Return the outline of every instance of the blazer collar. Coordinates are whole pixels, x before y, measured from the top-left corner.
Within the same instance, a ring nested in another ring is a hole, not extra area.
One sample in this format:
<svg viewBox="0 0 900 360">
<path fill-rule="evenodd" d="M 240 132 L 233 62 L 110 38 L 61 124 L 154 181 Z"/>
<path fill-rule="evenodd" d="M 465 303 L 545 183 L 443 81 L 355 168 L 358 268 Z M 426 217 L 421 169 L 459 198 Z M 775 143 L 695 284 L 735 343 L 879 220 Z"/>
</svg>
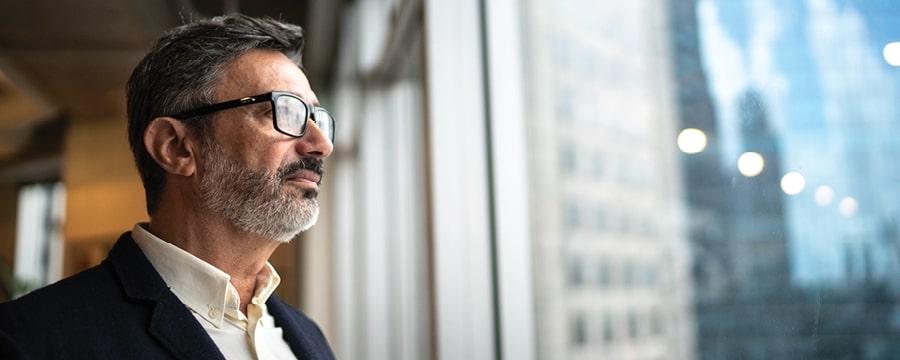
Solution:
<svg viewBox="0 0 900 360">
<path fill-rule="evenodd" d="M 148 325 L 149 334 L 158 340 L 162 346 L 172 353 L 177 359 L 224 359 L 217 346 L 191 313 L 170 290 L 131 237 L 131 233 L 127 232 L 121 236 L 110 251 L 108 257 L 104 262 L 112 267 L 127 297 L 136 303 L 152 308 L 152 315 Z"/>
</svg>

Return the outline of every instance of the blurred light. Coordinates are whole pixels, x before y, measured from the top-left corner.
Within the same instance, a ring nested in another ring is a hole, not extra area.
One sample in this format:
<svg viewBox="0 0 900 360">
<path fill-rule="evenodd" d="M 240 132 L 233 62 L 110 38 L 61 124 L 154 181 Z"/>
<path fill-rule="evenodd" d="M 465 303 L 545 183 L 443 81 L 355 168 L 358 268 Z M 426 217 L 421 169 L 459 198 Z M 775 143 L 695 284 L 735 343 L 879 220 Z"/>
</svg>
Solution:
<svg viewBox="0 0 900 360">
<path fill-rule="evenodd" d="M 677 145 L 682 152 L 689 154 L 695 154 L 703 151 L 707 144 L 707 138 L 704 132 L 695 128 L 685 128 L 679 134 L 677 140 Z"/>
<path fill-rule="evenodd" d="M 738 168 L 741 174 L 747 177 L 753 177 L 759 175 L 765 167 L 764 158 L 759 153 L 753 152 L 746 152 L 741 154 L 738 160 Z"/>
<path fill-rule="evenodd" d="M 824 185 L 818 187 L 815 192 L 815 199 L 816 203 L 822 206 L 825 206 L 829 204 L 833 201 L 834 195 L 833 189 L 828 186 Z"/>
<path fill-rule="evenodd" d="M 784 192 L 789 195 L 795 195 L 801 193 L 805 186 L 805 181 L 804 177 L 800 174 L 796 172 L 789 172 L 782 177 L 781 182 L 781 187 Z"/>
<path fill-rule="evenodd" d="M 845 197 L 840 201 L 839 206 L 839 210 L 842 215 L 846 217 L 852 217 L 857 213 L 858 209 L 858 203 L 854 198 L 850 197 Z"/>
<path fill-rule="evenodd" d="M 883 54 L 885 61 L 889 64 L 893 66 L 900 66 L 900 42 L 894 42 L 886 44 L 883 50 Z"/>
</svg>

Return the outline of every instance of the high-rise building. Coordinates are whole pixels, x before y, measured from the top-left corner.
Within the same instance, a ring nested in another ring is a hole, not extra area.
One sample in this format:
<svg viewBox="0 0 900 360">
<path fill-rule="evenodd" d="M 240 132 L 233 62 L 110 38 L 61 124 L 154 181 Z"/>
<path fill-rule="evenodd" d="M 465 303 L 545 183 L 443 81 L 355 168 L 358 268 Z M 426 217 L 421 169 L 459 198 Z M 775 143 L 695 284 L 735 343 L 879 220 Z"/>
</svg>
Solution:
<svg viewBox="0 0 900 360">
<path fill-rule="evenodd" d="M 801 5 L 759 1 L 671 1 L 672 41 L 681 108 L 680 124 L 702 130 L 711 140 L 704 153 L 682 155 L 687 197 L 690 209 L 697 330 L 697 357 L 703 359 L 840 358 L 882 359 L 895 357 L 899 350 L 892 345 L 897 330 L 890 320 L 892 281 L 885 277 L 896 264 L 889 249 L 897 234 L 891 229 L 894 187 L 884 185 L 897 171 L 880 157 L 897 143 L 884 138 L 897 133 L 895 125 L 885 123 L 898 110 L 884 102 L 884 91 L 892 95 L 895 88 L 868 49 L 870 41 L 862 26 L 867 20 L 856 8 L 860 3 L 821 1 Z M 710 101 L 716 106 L 703 116 L 689 110 Z M 843 76 L 849 63 L 861 63 L 859 76 Z M 698 26 L 698 13 L 706 13 L 705 28 Z M 772 19 L 777 12 L 785 19 Z M 700 44 L 700 38 L 714 42 Z"/>
<path fill-rule="evenodd" d="M 693 318 L 690 307 L 689 255 L 682 218 L 683 203 L 675 143 L 674 89 L 669 72 L 669 50 L 666 46 L 665 8 L 660 1 L 599 2 L 533 0 L 526 6 L 526 53 L 530 110 L 534 228 L 538 352 L 541 359 L 693 359 Z"/>
</svg>

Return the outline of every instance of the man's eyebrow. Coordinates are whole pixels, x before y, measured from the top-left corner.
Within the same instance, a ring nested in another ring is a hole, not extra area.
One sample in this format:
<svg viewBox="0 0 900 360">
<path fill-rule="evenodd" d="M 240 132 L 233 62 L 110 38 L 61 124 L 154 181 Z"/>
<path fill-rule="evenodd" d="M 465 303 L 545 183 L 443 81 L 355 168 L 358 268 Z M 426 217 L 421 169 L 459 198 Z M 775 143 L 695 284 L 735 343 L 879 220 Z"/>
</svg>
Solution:
<svg viewBox="0 0 900 360">
<path fill-rule="evenodd" d="M 319 101 L 314 95 L 306 96 L 304 94 L 298 93 L 291 91 L 282 91 L 291 94 L 299 98 L 305 102 L 311 105 L 317 106 L 321 106 Z M 312 100 L 309 99 L 312 98 Z"/>
<path fill-rule="evenodd" d="M 309 104 L 315 106 L 320 106 L 320 103 L 318 99 L 314 97 L 312 97 L 312 100 L 308 100 L 307 97 L 302 96 L 300 95 L 296 95 L 299 97 Z"/>
</svg>

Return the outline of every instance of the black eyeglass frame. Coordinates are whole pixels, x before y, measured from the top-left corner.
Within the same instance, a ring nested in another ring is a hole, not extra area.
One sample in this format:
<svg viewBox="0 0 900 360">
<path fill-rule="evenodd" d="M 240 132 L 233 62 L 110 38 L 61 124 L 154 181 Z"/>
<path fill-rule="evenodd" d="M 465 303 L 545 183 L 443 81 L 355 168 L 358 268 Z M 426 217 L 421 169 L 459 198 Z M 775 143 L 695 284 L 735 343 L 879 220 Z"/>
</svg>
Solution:
<svg viewBox="0 0 900 360">
<path fill-rule="evenodd" d="M 334 131 L 335 121 L 333 116 L 324 108 L 310 104 L 292 93 L 280 91 L 274 91 L 266 93 L 204 106 L 172 115 L 170 117 L 180 120 L 186 120 L 220 111 L 264 102 L 269 101 L 272 108 L 272 119 L 275 130 L 286 135 L 297 138 L 304 136 L 308 126 L 308 121 L 303 123 L 299 134 L 293 134 L 285 131 L 278 126 L 276 99 L 283 96 L 291 97 L 299 101 L 306 106 L 307 115 L 306 118 L 311 119 L 319 125 L 319 119 L 316 118 L 317 111 L 323 111 L 329 116 L 331 133 L 329 139 L 333 144 L 334 138 Z"/>
</svg>

